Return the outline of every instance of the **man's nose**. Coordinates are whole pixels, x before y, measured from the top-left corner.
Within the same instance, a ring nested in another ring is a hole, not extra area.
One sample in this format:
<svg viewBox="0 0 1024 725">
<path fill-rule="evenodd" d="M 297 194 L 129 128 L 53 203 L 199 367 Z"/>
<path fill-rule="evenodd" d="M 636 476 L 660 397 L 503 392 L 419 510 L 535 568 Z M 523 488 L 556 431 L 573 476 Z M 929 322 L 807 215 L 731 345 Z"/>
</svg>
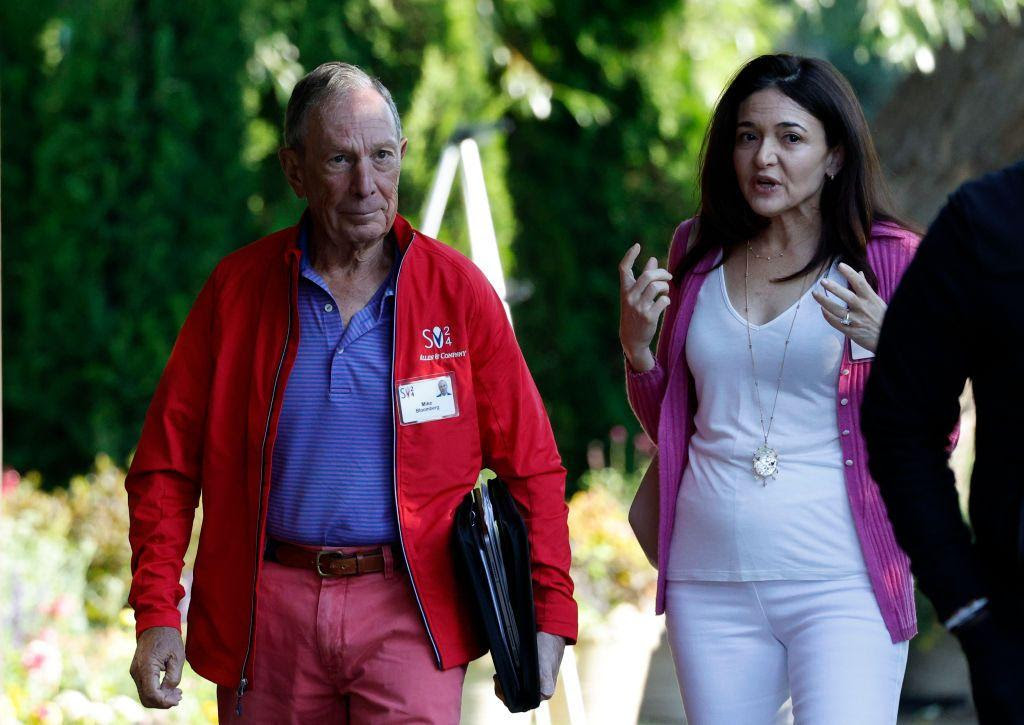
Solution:
<svg viewBox="0 0 1024 725">
<path fill-rule="evenodd" d="M 373 170 L 370 164 L 362 161 L 355 164 L 353 169 L 352 186 L 352 192 L 361 197 L 368 197 L 374 194 L 376 190 L 373 178 Z"/>
</svg>

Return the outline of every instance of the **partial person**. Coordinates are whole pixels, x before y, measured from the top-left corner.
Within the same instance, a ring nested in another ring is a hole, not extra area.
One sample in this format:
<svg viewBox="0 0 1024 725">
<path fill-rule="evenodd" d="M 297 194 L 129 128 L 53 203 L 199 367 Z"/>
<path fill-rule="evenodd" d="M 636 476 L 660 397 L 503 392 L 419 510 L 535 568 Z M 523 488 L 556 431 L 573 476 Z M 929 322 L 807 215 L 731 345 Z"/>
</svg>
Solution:
<svg viewBox="0 0 1024 725">
<path fill-rule="evenodd" d="M 450 551 L 454 511 L 486 465 L 504 479 L 522 511 L 530 538 L 542 695 L 551 696 L 564 645 L 576 638 L 577 613 L 572 594 L 563 469 L 544 408 L 497 294 L 472 261 L 416 230 L 397 212 L 399 176 L 407 145 L 390 91 L 356 66 L 332 61 L 316 68 L 297 84 L 288 103 L 280 161 L 288 184 L 308 205 L 297 225 L 264 237 L 220 261 L 188 315 L 151 404 L 127 479 L 133 576 L 129 600 L 135 611 L 138 644 L 131 670 L 144 706 L 162 708 L 177 705 L 183 660 L 216 685 L 221 722 L 458 723 L 465 664 L 485 651 Z M 203 520 L 188 612 L 188 643 L 183 649 L 179 613 L 183 559 L 200 498 Z"/>
<path fill-rule="evenodd" d="M 872 474 L 877 480 L 901 546 L 907 551 L 921 590 L 930 598 L 941 620 L 958 637 L 968 660 L 976 709 L 981 723 L 1024 723 L 1024 472 L 1019 461 L 1024 400 L 1024 318 L 1020 313 L 1024 256 L 1024 161 L 964 185 L 952 195 L 929 230 L 894 297 L 880 336 L 877 360 L 867 386 L 862 421 Z M 953 473 L 948 466 L 947 436 L 959 417 L 959 395 L 970 378 L 976 410 L 975 458 L 970 483 L 970 530 L 964 522 Z"/>
<path fill-rule="evenodd" d="M 859 426 L 859 405 L 888 300 L 916 248 L 919 237 L 889 211 L 881 170 L 863 113 L 848 82 L 825 60 L 771 54 L 748 62 L 733 79 L 714 110 L 701 159 L 699 214 L 676 229 L 665 270 L 651 257 L 636 278 L 632 269 L 641 249 L 635 244 L 621 261 L 621 336 L 630 404 L 659 450 L 629 513 L 635 532 L 659 570 L 657 612 L 664 612 L 688 723 L 695 725 L 784 722 L 838 725 L 895 723 L 909 640 L 917 630 L 909 560 L 899 548 L 866 461 Z M 662 312 L 667 310 L 655 355 L 649 350 Z"/>
</svg>

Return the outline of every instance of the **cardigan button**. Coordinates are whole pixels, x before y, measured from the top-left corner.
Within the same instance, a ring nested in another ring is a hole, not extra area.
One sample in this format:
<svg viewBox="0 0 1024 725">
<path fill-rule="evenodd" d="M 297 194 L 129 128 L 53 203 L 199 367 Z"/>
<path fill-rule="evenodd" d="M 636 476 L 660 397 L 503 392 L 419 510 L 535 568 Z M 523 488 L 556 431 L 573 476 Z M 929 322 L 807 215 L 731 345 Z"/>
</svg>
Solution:
<svg viewBox="0 0 1024 725">
<path fill-rule="evenodd" d="M 846 436 L 850 435 L 851 431 L 849 429 L 844 429 L 842 432 L 843 437 L 844 436 Z"/>
<path fill-rule="evenodd" d="M 848 403 L 849 402 L 847 398 L 844 398 L 840 400 L 840 404 L 845 407 Z"/>
<path fill-rule="evenodd" d="M 843 369 L 841 372 L 842 375 L 849 375 L 850 373 L 850 369 Z"/>
<path fill-rule="evenodd" d="M 848 466 L 848 467 L 853 465 L 853 460 L 849 459 L 848 458 L 845 462 L 845 465 Z"/>
</svg>

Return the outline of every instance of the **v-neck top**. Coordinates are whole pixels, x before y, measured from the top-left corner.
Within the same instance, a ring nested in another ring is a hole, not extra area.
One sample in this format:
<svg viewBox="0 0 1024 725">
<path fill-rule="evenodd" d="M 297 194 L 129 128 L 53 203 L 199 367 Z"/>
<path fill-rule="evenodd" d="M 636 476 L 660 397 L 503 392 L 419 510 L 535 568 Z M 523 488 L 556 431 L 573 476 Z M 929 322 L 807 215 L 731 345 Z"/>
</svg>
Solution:
<svg viewBox="0 0 1024 725">
<path fill-rule="evenodd" d="M 866 571 L 846 491 L 836 409 L 836 380 L 841 362 L 844 336 L 825 322 L 819 305 L 810 295 L 811 285 L 789 308 L 763 325 L 749 325 L 754 360 L 748 347 L 748 322 L 729 300 L 723 265 L 711 274 L 699 292 L 688 335 L 685 358 L 693 377 L 698 401 L 694 433 L 689 442 L 689 459 L 679 491 L 667 575 L 670 580 L 736 581 L 830 579 L 861 575 Z M 764 443 L 763 424 L 770 427 L 767 444 L 779 453 L 779 473 L 762 484 L 752 473 L 753 452 Z M 845 287 L 845 280 L 833 264 L 826 275 Z M 760 389 L 760 406 L 754 384 L 755 375 Z M 779 379 L 784 349 L 785 362 Z"/>
<path fill-rule="evenodd" d="M 678 278 L 658 341 L 654 368 L 640 374 L 626 366 L 626 382 L 630 405 L 649 436 L 657 443 L 658 476 L 657 483 L 658 579 L 655 612 L 664 613 L 669 553 L 677 516 L 678 493 L 688 461 L 689 441 L 694 432 L 697 403 L 692 373 L 682 361 L 697 296 L 709 279 L 718 249 L 703 256 L 692 269 Z M 848 498 L 875 598 L 893 642 L 908 640 L 917 632 L 915 599 L 909 559 L 896 542 L 881 496 L 868 468 L 865 443 L 860 430 L 860 407 L 872 363 L 869 357 L 856 358 L 853 346 L 844 345 L 840 370 L 835 382 L 837 402 L 836 409 Z M 914 256 L 919 240 L 916 234 L 890 222 L 877 221 L 872 224 L 866 249 L 867 264 L 877 277 L 877 294 L 889 304 L 898 283 Z M 683 221 L 675 230 L 669 252 L 669 269 L 677 269 L 684 257 L 694 220 Z M 654 512 L 646 510 L 643 515 L 647 518 Z"/>
</svg>

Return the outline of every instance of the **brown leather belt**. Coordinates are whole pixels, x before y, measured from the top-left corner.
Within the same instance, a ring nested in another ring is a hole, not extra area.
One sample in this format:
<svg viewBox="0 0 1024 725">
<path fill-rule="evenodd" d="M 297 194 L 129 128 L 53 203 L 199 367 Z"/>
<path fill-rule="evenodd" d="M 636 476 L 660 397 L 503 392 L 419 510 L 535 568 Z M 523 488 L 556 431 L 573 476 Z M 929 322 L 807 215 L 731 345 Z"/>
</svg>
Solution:
<svg viewBox="0 0 1024 725">
<path fill-rule="evenodd" d="M 326 549 L 312 549 L 268 538 L 264 556 L 265 560 L 272 561 L 286 566 L 311 570 L 323 577 L 333 578 L 383 572 L 386 570 L 387 558 L 391 559 L 394 570 L 398 571 L 402 569 L 402 559 L 393 546 L 389 545 L 352 553 Z"/>
</svg>

